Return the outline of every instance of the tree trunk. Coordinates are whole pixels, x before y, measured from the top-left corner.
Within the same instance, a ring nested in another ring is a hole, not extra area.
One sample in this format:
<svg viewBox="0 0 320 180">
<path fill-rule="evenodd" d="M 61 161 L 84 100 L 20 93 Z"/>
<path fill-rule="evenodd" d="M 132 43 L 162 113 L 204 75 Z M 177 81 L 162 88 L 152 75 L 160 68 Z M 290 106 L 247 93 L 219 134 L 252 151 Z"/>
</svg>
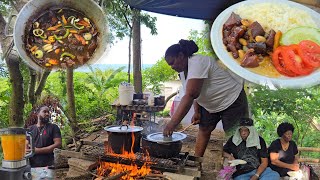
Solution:
<svg viewBox="0 0 320 180">
<path fill-rule="evenodd" d="M 52 71 L 45 71 L 41 73 L 40 74 L 42 75 L 38 86 L 36 91 L 35 92 L 35 100 L 38 100 L 45 86 L 46 81 L 51 72 Z"/>
<path fill-rule="evenodd" d="M 133 29 L 132 33 L 133 37 L 133 70 L 134 84 L 134 88 L 136 93 L 142 93 L 142 84 L 141 65 L 141 40 L 140 21 L 140 10 L 133 9 L 133 23 L 132 27 Z"/>
<path fill-rule="evenodd" d="M 129 48 L 128 62 L 128 83 L 130 83 L 130 79 L 131 67 L 131 46 L 132 34 L 131 32 L 129 38 L 129 43 L 128 50 Z M 130 31 L 132 32 L 132 30 Z"/>
<path fill-rule="evenodd" d="M 13 46 L 13 38 L 11 37 L 6 37 L 5 34 L 5 30 L 6 22 L 1 13 L 0 15 L 0 37 L 1 41 L 0 42 L 2 50 L 4 54 L 3 58 L 5 59 L 8 68 L 9 74 L 12 90 L 9 107 L 9 126 L 23 126 L 24 122 L 23 121 L 23 116 L 24 103 L 23 93 L 24 95 L 23 86 L 23 77 L 20 70 L 20 62 L 19 55 L 15 53 L 14 54 L 11 50 Z"/>
<path fill-rule="evenodd" d="M 23 88 L 23 77 L 20 71 L 19 66 L 20 62 L 19 61 L 19 56 L 16 56 L 12 54 L 10 54 L 7 59 L 6 57 L 6 62 L 9 72 L 10 79 L 12 86 L 12 93 L 9 106 L 9 126 L 12 126 L 19 127 L 24 125 L 23 114 L 24 107 Z"/>
<path fill-rule="evenodd" d="M 36 102 L 35 93 L 34 94 L 35 90 L 36 82 L 37 74 L 34 69 L 30 68 L 29 69 L 30 80 L 29 82 L 28 97 L 28 101 L 32 104 L 30 105 L 34 106 Z"/>
<path fill-rule="evenodd" d="M 76 119 L 75 101 L 74 91 L 73 78 L 73 68 L 67 68 L 67 90 L 68 108 L 68 114 L 69 120 L 73 133 L 74 136 L 78 131 L 79 130 L 78 125 Z"/>
</svg>

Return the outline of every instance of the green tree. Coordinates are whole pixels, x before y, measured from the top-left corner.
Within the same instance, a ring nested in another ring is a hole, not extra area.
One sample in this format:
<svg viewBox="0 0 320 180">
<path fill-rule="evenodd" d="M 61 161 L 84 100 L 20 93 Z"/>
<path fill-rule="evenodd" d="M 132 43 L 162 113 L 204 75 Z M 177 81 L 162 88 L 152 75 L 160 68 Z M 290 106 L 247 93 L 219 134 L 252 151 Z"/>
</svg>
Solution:
<svg viewBox="0 0 320 180">
<path fill-rule="evenodd" d="M 210 56 L 216 57 L 216 56 L 213 50 L 211 43 L 210 36 L 209 37 L 210 33 L 211 26 L 207 25 L 206 25 L 205 29 L 200 32 L 196 30 L 191 30 L 188 39 L 191 40 L 196 41 L 194 42 L 198 45 L 199 49 L 197 53 L 198 54 Z"/>
<path fill-rule="evenodd" d="M 177 77 L 177 72 L 176 72 L 168 65 L 164 59 L 165 58 L 161 58 L 161 60 L 158 60 L 152 67 L 148 68 L 147 68 L 143 71 L 144 83 L 144 87 L 150 87 L 151 91 L 155 94 L 160 94 L 161 92 L 161 87 L 162 87 L 164 82 L 178 78 Z"/>
<path fill-rule="evenodd" d="M 320 142 L 319 134 L 320 136 L 320 131 L 316 128 L 319 123 L 320 115 L 320 91 L 319 86 L 303 89 L 281 89 L 274 91 L 262 86 L 255 85 L 250 88 L 249 99 L 251 109 L 254 116 L 257 121 L 258 127 L 261 131 L 267 137 L 272 133 L 273 139 L 278 136 L 275 134 L 277 126 L 282 122 L 285 121 L 291 122 L 295 126 L 295 130 L 294 139 L 300 146 L 310 145 L 310 139 L 319 140 L 314 142 Z M 313 146 L 319 146 L 319 143 L 314 143 Z"/>
</svg>

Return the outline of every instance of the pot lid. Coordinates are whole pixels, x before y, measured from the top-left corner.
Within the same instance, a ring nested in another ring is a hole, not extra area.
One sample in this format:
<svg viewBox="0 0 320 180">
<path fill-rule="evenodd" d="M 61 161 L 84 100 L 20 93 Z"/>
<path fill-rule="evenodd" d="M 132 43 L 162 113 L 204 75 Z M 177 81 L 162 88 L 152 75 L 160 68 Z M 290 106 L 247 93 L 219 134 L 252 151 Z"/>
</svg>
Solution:
<svg viewBox="0 0 320 180">
<path fill-rule="evenodd" d="M 117 132 L 124 133 L 135 132 L 139 132 L 143 130 L 143 128 L 138 126 L 130 126 L 126 125 L 123 125 L 119 126 L 108 126 L 103 129 L 109 132 Z"/>
<path fill-rule="evenodd" d="M 154 142 L 161 143 L 174 142 L 182 140 L 186 138 L 187 136 L 186 134 L 178 132 L 173 132 L 172 136 L 171 137 L 167 137 L 163 136 L 163 132 L 156 132 L 158 133 L 153 133 L 148 135 L 147 138 L 147 140 Z"/>
</svg>

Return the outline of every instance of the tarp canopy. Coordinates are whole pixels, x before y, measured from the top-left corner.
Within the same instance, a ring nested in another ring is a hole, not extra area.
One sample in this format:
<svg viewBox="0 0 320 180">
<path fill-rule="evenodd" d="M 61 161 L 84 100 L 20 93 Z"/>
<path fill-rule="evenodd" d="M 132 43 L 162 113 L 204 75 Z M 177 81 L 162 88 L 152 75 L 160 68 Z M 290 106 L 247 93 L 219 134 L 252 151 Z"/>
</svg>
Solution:
<svg viewBox="0 0 320 180">
<path fill-rule="evenodd" d="M 197 19 L 209 20 L 213 21 L 223 10 L 232 5 L 243 0 L 123 0 L 133 8 L 163 14 Z"/>
</svg>

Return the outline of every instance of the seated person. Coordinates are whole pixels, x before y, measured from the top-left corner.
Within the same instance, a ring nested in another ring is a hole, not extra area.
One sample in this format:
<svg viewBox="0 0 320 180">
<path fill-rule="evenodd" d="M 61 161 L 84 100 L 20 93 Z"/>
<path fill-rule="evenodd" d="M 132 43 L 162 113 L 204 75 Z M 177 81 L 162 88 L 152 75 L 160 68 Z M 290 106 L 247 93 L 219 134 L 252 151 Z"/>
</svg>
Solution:
<svg viewBox="0 0 320 180">
<path fill-rule="evenodd" d="M 253 180 L 257 179 L 272 180 L 276 180 L 280 178 L 279 174 L 268 167 L 268 155 L 267 151 L 266 144 L 263 138 L 259 136 L 253 124 L 253 120 L 249 118 L 240 118 L 240 125 L 233 136 L 231 136 L 223 148 L 224 154 L 222 155 L 230 160 L 239 159 L 246 161 L 246 164 L 241 164 L 236 166 L 236 171 L 233 175 L 234 180 Z"/>
<path fill-rule="evenodd" d="M 298 157 L 297 159 L 298 149 L 296 144 L 292 139 L 292 135 L 294 131 L 294 128 L 292 124 L 285 122 L 279 125 L 277 129 L 277 133 L 280 138 L 272 142 L 269 148 L 270 158 L 270 162 L 271 160 L 270 166 L 273 170 L 278 172 L 282 178 L 283 177 L 288 176 L 287 172 L 290 171 L 295 171 L 299 170 Z"/>
<path fill-rule="evenodd" d="M 35 148 L 35 152 L 34 156 L 29 159 L 31 167 L 41 167 L 50 166 L 54 164 L 54 157 L 53 150 L 56 148 L 61 148 L 62 141 L 61 138 L 61 134 L 60 130 L 58 126 L 49 122 L 50 116 L 49 108 L 47 106 L 43 105 L 36 109 L 37 117 L 37 123 L 33 125 L 29 126 L 29 131 L 31 132 L 32 136 L 33 143 Z"/>
</svg>

